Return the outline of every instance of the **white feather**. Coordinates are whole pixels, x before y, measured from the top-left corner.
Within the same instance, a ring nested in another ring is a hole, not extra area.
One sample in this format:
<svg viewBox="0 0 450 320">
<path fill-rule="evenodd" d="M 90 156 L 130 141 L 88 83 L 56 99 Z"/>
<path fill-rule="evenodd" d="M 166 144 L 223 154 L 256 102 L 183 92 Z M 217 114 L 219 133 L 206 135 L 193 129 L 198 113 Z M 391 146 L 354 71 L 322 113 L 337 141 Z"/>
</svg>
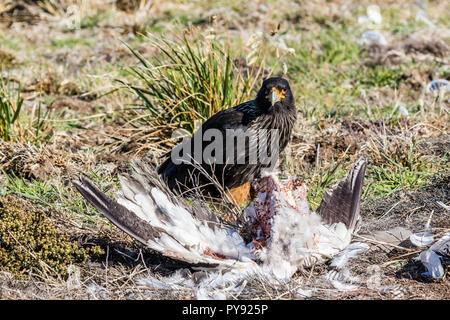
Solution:
<svg viewBox="0 0 450 320">
<path fill-rule="evenodd" d="M 342 251 L 334 257 L 333 258 L 330 264 L 330 266 L 340 269 L 344 268 L 347 264 L 349 260 L 355 258 L 358 254 L 359 253 L 369 249 L 369 246 L 365 243 L 360 242 L 356 242 L 349 245 Z"/>
<path fill-rule="evenodd" d="M 440 256 L 437 253 L 430 249 L 427 250 L 422 252 L 421 252 L 418 258 L 417 259 L 422 262 L 422 263 L 425 267 L 428 270 L 422 274 L 432 277 L 436 279 L 441 279 L 444 275 L 444 270 L 442 265 Z"/>
</svg>

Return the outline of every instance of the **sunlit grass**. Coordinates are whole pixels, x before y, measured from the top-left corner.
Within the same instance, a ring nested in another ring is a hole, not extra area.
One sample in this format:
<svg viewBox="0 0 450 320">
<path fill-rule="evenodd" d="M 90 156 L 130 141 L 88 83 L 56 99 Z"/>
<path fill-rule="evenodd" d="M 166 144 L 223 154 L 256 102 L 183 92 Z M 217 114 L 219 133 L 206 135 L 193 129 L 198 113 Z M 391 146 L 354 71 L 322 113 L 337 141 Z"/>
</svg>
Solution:
<svg viewBox="0 0 450 320">
<path fill-rule="evenodd" d="M 42 110 L 42 106 L 40 101 L 30 110 L 24 108 L 20 82 L 16 83 L 7 79 L 5 80 L 0 80 L 0 138 L 7 142 L 45 142 L 49 140 L 53 134 L 52 127 L 48 119 L 50 112 Z"/>
<path fill-rule="evenodd" d="M 149 44 L 157 48 L 160 52 L 159 57 L 146 58 L 130 47 L 131 52 L 135 55 L 140 64 L 129 68 L 133 81 L 117 80 L 137 97 L 139 102 L 136 106 L 136 117 L 130 121 L 136 125 L 148 125 L 148 136 L 155 135 L 163 140 L 169 136 L 174 129 L 183 128 L 192 134 L 201 123 L 220 111 L 252 99 L 255 93 L 257 77 L 262 68 L 254 67 L 247 75 L 237 69 L 230 54 L 229 46 L 213 39 L 197 38 L 187 34 L 177 41 L 170 41 L 155 37 L 148 38 Z"/>
<path fill-rule="evenodd" d="M 13 173 L 9 173 L 2 172 L 5 179 L 0 188 L 0 197 L 12 193 L 21 197 L 29 200 L 34 204 L 42 208 L 51 207 L 56 210 L 60 210 L 70 212 L 77 218 L 78 222 L 90 224 L 94 223 L 99 214 L 95 209 L 88 205 L 85 199 L 73 188 L 71 184 L 67 185 L 55 180 L 26 179 L 17 176 Z M 95 170 L 91 170 L 85 173 L 87 176 L 105 191 L 110 194 L 116 191 L 118 186 L 118 179 L 115 177 L 110 177 L 100 176 Z"/>
<path fill-rule="evenodd" d="M 21 110 L 23 102 L 21 96 L 20 83 L 16 93 L 13 92 L 12 86 L 13 84 L 8 80 L 4 81 L 0 81 L 0 138 L 6 141 L 11 141 L 13 134 L 13 127 L 17 120 Z"/>
<path fill-rule="evenodd" d="M 65 38 L 53 39 L 51 39 L 51 45 L 56 48 L 70 48 L 74 47 L 78 45 L 90 47 L 94 47 L 95 43 L 87 39 L 82 38 L 66 37 Z"/>
</svg>

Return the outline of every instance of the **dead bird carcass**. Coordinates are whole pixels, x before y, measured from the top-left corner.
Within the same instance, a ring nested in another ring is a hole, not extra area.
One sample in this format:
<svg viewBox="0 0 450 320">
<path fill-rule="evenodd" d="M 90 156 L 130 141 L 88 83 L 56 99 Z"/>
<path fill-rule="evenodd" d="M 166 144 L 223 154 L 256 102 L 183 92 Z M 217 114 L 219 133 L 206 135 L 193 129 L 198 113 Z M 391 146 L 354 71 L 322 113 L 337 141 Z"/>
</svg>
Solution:
<svg viewBox="0 0 450 320">
<path fill-rule="evenodd" d="M 270 172 L 252 182 L 257 195 L 251 204 L 244 210 L 245 220 L 244 230 L 250 235 L 250 241 L 244 241 L 244 237 L 236 230 L 226 225 L 208 209 L 196 207 L 175 196 L 164 184 L 153 170 L 140 162 L 133 162 L 133 173 L 120 176 L 121 189 L 118 193 L 117 202 L 111 199 L 96 187 L 89 179 L 82 177 L 74 181 L 76 188 L 91 204 L 119 228 L 146 246 L 168 257 L 191 264 L 193 268 L 212 270 L 223 269 L 233 272 L 261 273 L 280 280 L 289 280 L 296 271 L 300 268 L 325 261 L 338 253 L 348 245 L 360 219 L 359 208 L 367 160 L 360 158 L 342 180 L 325 193 L 317 212 L 311 212 L 306 199 L 307 186 L 294 179 L 279 179 L 276 173 Z"/>
</svg>

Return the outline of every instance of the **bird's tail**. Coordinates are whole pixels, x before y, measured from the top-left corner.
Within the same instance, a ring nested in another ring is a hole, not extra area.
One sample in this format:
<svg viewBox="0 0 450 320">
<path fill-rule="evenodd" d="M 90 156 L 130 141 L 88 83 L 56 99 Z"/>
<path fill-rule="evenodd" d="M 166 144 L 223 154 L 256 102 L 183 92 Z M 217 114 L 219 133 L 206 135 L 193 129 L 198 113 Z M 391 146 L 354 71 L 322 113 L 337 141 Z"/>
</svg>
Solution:
<svg viewBox="0 0 450 320">
<path fill-rule="evenodd" d="M 360 208 L 360 203 L 367 161 L 362 157 L 356 162 L 344 178 L 330 189 L 324 193 L 322 200 L 317 212 L 322 218 L 324 222 L 331 224 L 341 222 L 345 224 L 348 230 L 354 231 L 359 218 Z"/>
</svg>

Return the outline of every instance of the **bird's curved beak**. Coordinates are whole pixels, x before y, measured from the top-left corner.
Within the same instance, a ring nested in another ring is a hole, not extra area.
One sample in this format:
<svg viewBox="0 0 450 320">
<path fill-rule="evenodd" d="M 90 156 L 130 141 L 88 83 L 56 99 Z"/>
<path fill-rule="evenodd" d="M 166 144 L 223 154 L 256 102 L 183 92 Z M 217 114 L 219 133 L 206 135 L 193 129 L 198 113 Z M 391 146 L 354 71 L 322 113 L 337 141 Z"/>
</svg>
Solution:
<svg viewBox="0 0 450 320">
<path fill-rule="evenodd" d="M 271 103 L 271 104 L 273 107 L 275 103 L 278 102 L 280 97 L 279 96 L 276 90 L 273 90 L 269 95 L 269 99 Z"/>
<path fill-rule="evenodd" d="M 278 102 L 285 98 L 285 91 L 283 88 L 280 92 L 277 88 L 272 88 L 272 90 L 271 91 L 267 97 L 273 107 L 277 102 Z"/>
</svg>

